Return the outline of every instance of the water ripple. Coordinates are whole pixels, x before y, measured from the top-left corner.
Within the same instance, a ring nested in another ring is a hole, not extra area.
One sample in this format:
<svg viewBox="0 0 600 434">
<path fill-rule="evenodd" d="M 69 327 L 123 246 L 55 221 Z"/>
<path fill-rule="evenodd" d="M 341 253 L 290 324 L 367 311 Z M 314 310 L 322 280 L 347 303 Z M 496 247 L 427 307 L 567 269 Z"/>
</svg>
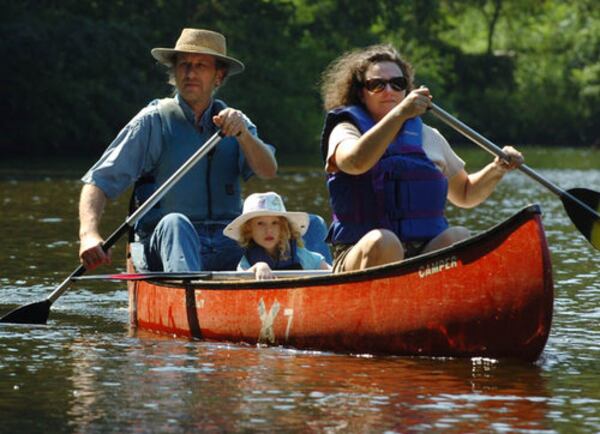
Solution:
<svg viewBox="0 0 600 434">
<path fill-rule="evenodd" d="M 409 432 L 600 432 L 600 388 L 598 378 L 600 354 L 600 264 L 597 253 L 571 223 L 557 197 L 523 175 L 512 172 L 487 202 L 470 211 L 449 206 L 450 223 L 464 225 L 475 231 L 483 230 L 532 202 L 540 203 L 552 260 L 555 285 L 555 311 L 550 337 L 540 360 L 533 365 L 479 358 L 470 360 L 387 357 L 356 355 L 176 339 L 128 329 L 128 295 L 125 285 L 110 283 L 73 283 L 52 307 L 48 326 L 0 324 L 0 414 L 5 432 L 41 432 L 49 426 L 60 432 Z M 76 233 L 75 199 L 80 185 L 76 180 L 35 181 L 17 180 L 4 182 L 3 203 L 10 203 L 3 215 L 1 262 L 4 268 L 0 283 L 0 308 L 4 311 L 21 304 L 46 298 L 77 264 Z M 294 170 L 273 181 L 250 180 L 245 192 L 275 190 L 284 195 L 288 209 L 316 212 L 331 220 L 322 171 Z M 600 184 L 600 171 L 543 170 L 541 174 L 564 188 Z M 121 223 L 127 207 L 126 200 L 107 208 L 105 224 L 112 228 Z M 123 257 L 124 245 L 116 247 L 114 257 Z M 22 230 L 24 224 L 36 228 L 26 233 Z M 123 271 L 123 263 L 116 263 L 113 270 Z"/>
</svg>

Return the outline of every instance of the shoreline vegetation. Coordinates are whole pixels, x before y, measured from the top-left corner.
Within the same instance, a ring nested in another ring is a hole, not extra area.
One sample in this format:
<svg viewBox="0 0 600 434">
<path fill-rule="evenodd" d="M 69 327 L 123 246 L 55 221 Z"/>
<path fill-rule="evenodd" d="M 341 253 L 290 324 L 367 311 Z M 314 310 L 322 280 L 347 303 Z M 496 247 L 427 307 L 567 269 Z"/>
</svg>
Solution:
<svg viewBox="0 0 600 434">
<path fill-rule="evenodd" d="M 0 180 L 14 178 L 26 179 L 44 177 L 55 178 L 71 178 L 78 179 L 86 172 L 101 154 L 89 156 L 73 156 L 68 158 L 57 156 L 32 158 L 18 157 L 6 157 L 0 160 Z M 556 147 L 517 144 L 519 150 L 524 153 L 527 165 L 535 169 L 600 170 L 600 148 Z M 279 172 L 283 174 L 291 172 L 320 171 L 322 167 L 319 153 L 315 151 L 314 155 L 300 154 L 278 154 Z M 464 159 L 468 167 L 475 168 L 481 167 L 493 160 L 493 156 L 475 145 L 460 144 L 453 147 L 460 157 Z"/>
<path fill-rule="evenodd" d="M 4 18 L 0 24 L 1 77 L 3 102 L 0 111 L 0 152 L 4 155 L 99 155 L 128 121 L 151 100 L 171 95 L 166 72 L 150 56 L 150 48 L 173 46 L 183 27 L 209 28 L 226 34 L 229 53 L 245 62 L 246 72 L 233 78 L 216 94 L 232 106 L 245 112 L 258 127 L 261 137 L 279 147 L 279 156 L 312 154 L 324 122 L 319 88 L 321 75 L 329 63 L 345 51 L 378 43 L 392 43 L 416 69 L 415 82 L 429 86 L 437 104 L 497 143 L 533 143 L 552 146 L 600 147 L 600 79 L 600 19 L 596 0 L 563 1 L 559 0 L 388 1 L 350 2 L 342 0 L 229 0 L 194 2 L 182 1 L 63 0 L 59 2 L 40 2 L 33 9 L 30 2 L 9 2 L 3 6 Z M 452 144 L 462 142 L 460 134 L 440 129 Z"/>
<path fill-rule="evenodd" d="M 551 146 L 529 145 L 514 144 L 525 156 L 525 164 L 535 169 L 560 169 L 583 170 L 600 170 L 600 148 L 563 147 Z M 459 144 L 452 146 L 458 155 L 465 161 L 467 166 L 473 169 L 484 166 L 493 160 L 493 156 L 476 145 Z M 280 158 L 280 170 L 311 167 L 321 169 L 322 165 L 319 154 L 309 157 L 305 154 L 301 155 L 285 155 Z"/>
</svg>

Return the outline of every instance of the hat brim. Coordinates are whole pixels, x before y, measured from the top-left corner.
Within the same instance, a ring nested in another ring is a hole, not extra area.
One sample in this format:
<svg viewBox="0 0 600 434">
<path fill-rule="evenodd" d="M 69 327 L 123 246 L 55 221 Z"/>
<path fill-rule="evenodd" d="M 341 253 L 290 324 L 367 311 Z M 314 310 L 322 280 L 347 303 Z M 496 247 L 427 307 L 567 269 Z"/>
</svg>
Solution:
<svg viewBox="0 0 600 434">
<path fill-rule="evenodd" d="M 300 235 L 304 235 L 308 229 L 309 221 L 309 217 L 307 213 L 303 212 L 278 212 L 265 210 L 263 211 L 256 211 L 245 213 L 239 216 L 226 226 L 223 231 L 224 235 L 236 241 L 241 241 L 241 230 L 244 224 L 252 218 L 264 216 L 278 216 L 285 217 L 290 223 L 293 229 L 300 233 Z"/>
<path fill-rule="evenodd" d="M 232 57 L 226 56 L 214 51 L 208 49 L 198 50 L 179 50 L 167 48 L 155 48 L 151 50 L 152 56 L 160 63 L 169 67 L 173 65 L 174 56 L 178 53 L 201 54 L 205 54 L 213 56 L 227 63 L 229 67 L 228 75 L 234 75 L 243 72 L 245 68 L 244 64 L 240 61 Z"/>
</svg>

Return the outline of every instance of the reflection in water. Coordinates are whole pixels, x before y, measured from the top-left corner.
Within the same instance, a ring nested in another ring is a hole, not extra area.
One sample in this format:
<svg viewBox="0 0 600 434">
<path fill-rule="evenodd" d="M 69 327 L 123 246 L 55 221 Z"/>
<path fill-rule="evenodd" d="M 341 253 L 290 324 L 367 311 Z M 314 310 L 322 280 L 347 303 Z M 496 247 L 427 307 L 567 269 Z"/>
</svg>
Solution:
<svg viewBox="0 0 600 434">
<path fill-rule="evenodd" d="M 534 365 L 490 361 L 356 356 L 172 339 L 148 334 L 127 334 L 127 294 L 123 285 L 102 283 L 76 283 L 54 304 L 48 327 L 1 325 L 0 331 L 0 432 L 228 432 L 235 431 L 366 432 L 454 432 L 501 431 L 600 432 L 600 345 L 600 262 L 597 254 L 570 223 L 558 198 L 520 174 L 510 174 L 489 201 L 474 210 L 449 209 L 452 224 L 464 225 L 477 231 L 489 227 L 531 202 L 540 202 L 553 262 L 556 299 L 552 331 L 541 360 Z M 20 180 L 0 181 L 0 199 L 5 205 L 2 211 L 0 262 L 4 267 L 0 282 L 0 312 L 5 312 L 17 305 L 46 297 L 76 265 L 76 203 L 79 185 L 74 179 Z M 272 189 L 282 193 L 288 207 L 318 213 L 330 219 L 321 171 L 300 170 L 284 172 L 277 181 L 250 181 L 245 193 Z M 563 187 L 600 186 L 600 171 L 563 171 L 542 171 L 545 176 Z M 108 207 L 104 222 L 107 233 L 123 222 L 127 198 Z M 115 259 L 125 250 L 122 244 L 114 250 Z M 114 270 L 122 270 L 124 265 L 115 260 Z"/>
<path fill-rule="evenodd" d="M 99 430 L 109 420 L 119 419 L 134 431 L 177 432 L 181 431 L 306 430 L 325 432 L 405 432 L 407 427 L 421 431 L 439 430 L 459 432 L 486 430 L 491 427 L 506 431 L 547 429 L 548 395 L 540 368 L 534 365 L 500 363 L 488 360 L 464 360 L 416 359 L 393 357 L 378 358 L 297 351 L 279 348 L 261 348 L 164 338 L 140 331 L 123 347 L 124 353 L 108 360 L 103 353 L 115 354 L 115 349 L 92 350 L 86 342 L 73 343 L 72 364 L 73 403 L 69 415 L 78 432 Z"/>
</svg>

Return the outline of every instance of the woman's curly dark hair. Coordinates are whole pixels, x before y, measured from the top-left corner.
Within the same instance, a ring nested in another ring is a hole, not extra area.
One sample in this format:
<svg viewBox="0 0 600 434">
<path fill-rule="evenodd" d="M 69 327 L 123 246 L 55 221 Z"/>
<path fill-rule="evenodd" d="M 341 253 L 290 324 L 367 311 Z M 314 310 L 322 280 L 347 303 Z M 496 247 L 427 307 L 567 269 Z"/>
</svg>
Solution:
<svg viewBox="0 0 600 434">
<path fill-rule="evenodd" d="M 322 74 L 321 94 L 325 111 L 328 111 L 336 107 L 362 104 L 359 95 L 364 82 L 366 72 L 370 65 L 381 62 L 393 62 L 399 66 L 408 83 L 407 93 L 413 89 L 413 69 L 410 63 L 403 60 L 397 50 L 391 44 L 380 44 L 350 51 L 345 53 L 330 64 Z"/>
</svg>

